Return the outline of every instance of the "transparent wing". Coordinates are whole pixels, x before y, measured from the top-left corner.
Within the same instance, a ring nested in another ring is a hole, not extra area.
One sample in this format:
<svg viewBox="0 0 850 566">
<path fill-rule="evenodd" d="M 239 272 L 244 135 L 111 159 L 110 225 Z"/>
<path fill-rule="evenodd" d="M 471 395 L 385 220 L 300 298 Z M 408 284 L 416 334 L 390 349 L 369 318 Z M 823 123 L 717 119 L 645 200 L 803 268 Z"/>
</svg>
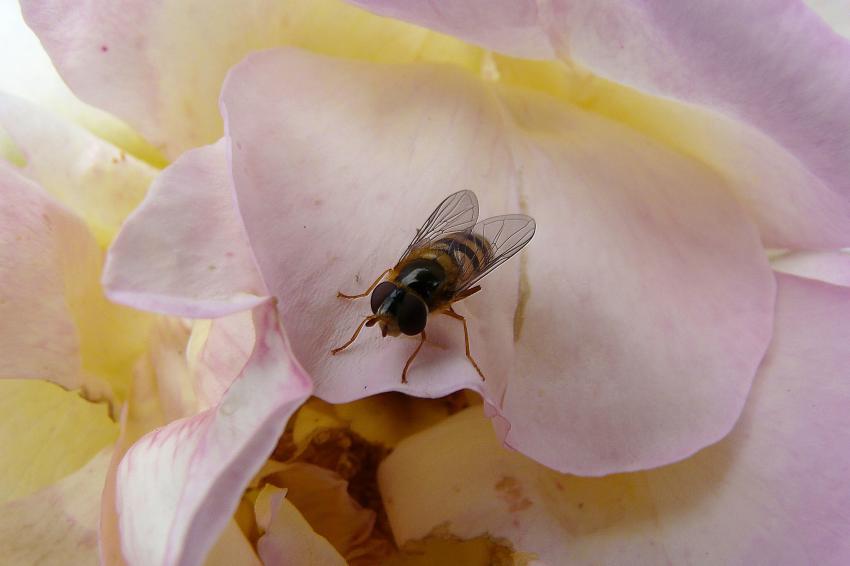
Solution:
<svg viewBox="0 0 850 566">
<path fill-rule="evenodd" d="M 533 237 L 536 227 L 534 219 L 528 216 L 519 214 L 514 214 L 488 218 L 478 223 L 472 229 L 472 234 L 483 237 L 489 245 L 485 246 L 483 258 L 476 267 L 472 262 L 468 262 L 464 272 L 460 274 L 455 292 L 459 292 L 471 287 L 523 248 Z"/>
<path fill-rule="evenodd" d="M 462 190 L 451 195 L 444 199 L 432 213 L 420 229 L 401 257 L 402 260 L 413 250 L 423 245 L 433 241 L 448 233 L 468 231 L 475 225 L 478 217 L 478 203 L 476 195 L 471 190 Z"/>
</svg>

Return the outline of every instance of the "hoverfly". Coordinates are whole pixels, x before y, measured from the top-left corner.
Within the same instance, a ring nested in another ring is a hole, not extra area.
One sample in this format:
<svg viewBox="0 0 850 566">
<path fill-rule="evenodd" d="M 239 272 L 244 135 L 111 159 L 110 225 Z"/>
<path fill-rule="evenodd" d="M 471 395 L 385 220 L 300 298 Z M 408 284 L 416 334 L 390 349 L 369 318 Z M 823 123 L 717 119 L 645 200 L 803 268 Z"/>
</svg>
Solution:
<svg viewBox="0 0 850 566">
<path fill-rule="evenodd" d="M 330 351 L 335 355 L 352 344 L 364 326 L 370 327 L 378 323 L 383 336 L 421 335 L 420 342 L 407 361 L 402 372 L 402 383 L 406 383 L 408 369 L 426 340 L 425 329 L 429 313 L 443 313 L 462 322 L 465 336 L 466 355 L 482 379 L 484 375 L 470 353 L 469 337 L 466 319 L 451 308 L 453 304 L 472 295 L 480 290 L 479 281 L 525 246 L 531 239 L 535 231 L 535 221 L 529 216 L 517 214 L 492 217 L 477 223 L 478 213 L 478 200 L 471 190 L 462 190 L 451 195 L 441 202 L 419 230 L 395 266 L 384 271 L 365 292 L 351 296 L 338 291 L 338 298 L 353 299 L 364 297 L 371 293 L 372 314 L 363 319 L 348 342 Z"/>
</svg>

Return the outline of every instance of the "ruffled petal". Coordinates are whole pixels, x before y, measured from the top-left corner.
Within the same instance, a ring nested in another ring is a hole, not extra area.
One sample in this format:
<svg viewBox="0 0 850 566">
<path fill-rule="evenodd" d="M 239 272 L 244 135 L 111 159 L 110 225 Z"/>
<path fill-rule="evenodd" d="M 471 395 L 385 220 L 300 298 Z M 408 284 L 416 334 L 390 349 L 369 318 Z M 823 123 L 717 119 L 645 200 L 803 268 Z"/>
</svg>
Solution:
<svg viewBox="0 0 850 566">
<path fill-rule="evenodd" d="M 255 309 L 257 340 L 251 359 L 240 377 L 233 383 L 217 406 L 193 417 L 176 421 L 143 437 L 126 454 L 118 467 L 116 501 L 124 557 L 129 564 L 200 564 L 233 514 L 244 488 L 272 451 L 290 415 L 310 395 L 311 387 L 309 380 L 291 356 L 285 340 L 280 333 L 273 303 L 269 302 Z"/>
<path fill-rule="evenodd" d="M 60 482 L 25 498 L 3 504 L 0 508 L 0 553 L 7 564 L 36 564 L 48 566 L 98 564 L 97 528 L 99 516 L 99 499 L 110 458 L 109 450 L 97 454 L 83 467 Z"/>
<path fill-rule="evenodd" d="M 336 0 L 292 0 L 270 3 L 263 0 L 223 3 L 213 6 L 202 0 L 165 4 L 137 1 L 119 5 L 107 0 L 95 0 L 83 4 L 69 0 L 22 0 L 23 13 L 67 83 L 79 97 L 124 119 L 173 159 L 189 148 L 211 143 L 220 137 L 222 125 L 217 106 L 221 83 L 228 69 L 253 50 L 293 43 L 313 50 L 341 56 L 407 61 L 415 59 L 448 60 L 464 65 L 478 65 L 480 50 L 456 40 L 405 23 L 385 20 Z"/>
<path fill-rule="evenodd" d="M 513 447 L 557 469 L 588 475 L 667 464 L 723 437 L 737 419 L 771 334 L 774 282 L 757 234 L 723 184 L 710 170 L 616 124 L 528 91 L 494 87 L 443 66 L 382 66 L 329 59 L 288 48 L 251 56 L 234 70 L 222 91 L 238 202 L 260 271 L 279 303 L 295 353 L 314 377 L 319 397 L 338 403 L 393 389 L 434 398 L 462 388 L 478 389 L 511 425 L 507 440 Z M 416 228 L 444 196 L 460 188 L 477 189 L 484 216 L 523 210 L 538 219 L 538 233 L 525 252 L 485 281 L 485 291 L 458 306 L 469 319 L 472 351 L 488 378 L 483 384 L 464 356 L 462 327 L 446 317 L 434 317 L 428 327 L 428 342 L 412 366 L 407 387 L 400 384 L 401 369 L 416 344 L 411 339 L 382 340 L 375 329 L 367 329 L 349 349 L 333 357 L 329 350 L 345 341 L 368 311 L 368 300 L 351 303 L 336 298 L 337 291 L 360 291 L 396 260 Z"/>
<path fill-rule="evenodd" d="M 558 474 L 502 447 L 477 409 L 471 409 L 400 443 L 379 469 L 379 484 L 397 543 L 424 537 L 439 525 L 448 525 L 449 532 L 464 539 L 486 534 L 511 541 L 515 550 L 536 553 L 541 561 L 556 564 L 659 564 L 845 564 L 850 558 L 847 476 L 850 466 L 848 403 L 850 399 L 847 334 L 850 330 L 850 290 L 780 274 L 775 336 L 741 419 L 729 437 L 683 462 L 651 471 L 600 478 L 584 478 Z"/>
<path fill-rule="evenodd" d="M 780 272 L 818 280 L 830 283 L 835 285 L 850 286 L 850 252 L 844 251 L 836 251 L 834 252 L 791 252 L 783 254 L 771 260 L 771 264 L 774 269 Z"/>
<path fill-rule="evenodd" d="M 684 103 L 663 105 L 649 129 L 716 167 L 733 181 L 761 227 L 768 246 L 833 248 L 850 245 L 850 119 L 850 44 L 803 4 L 795 0 L 761 0 L 731 3 L 719 9 L 713 4 L 655 0 L 647 2 L 612 1 L 494 2 L 487 0 L 439 3 L 404 0 L 354 0 L 356 4 L 376 12 L 420 24 L 514 56 L 565 60 L 564 74 L 573 77 L 577 74 L 576 63 L 597 75 L 659 97 Z M 597 98 L 607 98 L 604 82 L 590 77 L 573 79 L 586 105 L 595 106 Z M 642 107 L 624 108 L 627 122 L 641 122 Z M 699 129 L 688 126 L 691 116 L 701 122 Z M 683 124 L 691 138 L 679 135 Z"/>
<path fill-rule="evenodd" d="M 156 172 L 153 168 L 81 128 L 21 99 L 0 93 L 0 128 L 5 129 L 20 150 L 26 163 L 20 172 L 37 183 L 84 220 L 104 248 L 112 240 L 125 218 L 141 201 Z"/>
<path fill-rule="evenodd" d="M 224 141 L 187 152 L 158 176 L 144 202 L 129 218 L 110 250 L 104 271 L 103 282 L 109 296 L 115 301 L 138 308 L 197 318 L 209 318 L 252 308 L 263 300 L 264 286 L 256 269 L 240 219 L 234 205 L 230 179 L 226 164 Z"/>
<path fill-rule="evenodd" d="M 286 491 L 268 484 L 261 491 L 256 502 L 257 521 L 264 533 L 260 538 L 257 544 L 259 554 L 264 564 L 272 564 L 280 566 L 343 566 L 347 563 L 343 558 L 325 538 L 315 533 L 309 524 L 293 505 L 285 497 Z"/>
</svg>

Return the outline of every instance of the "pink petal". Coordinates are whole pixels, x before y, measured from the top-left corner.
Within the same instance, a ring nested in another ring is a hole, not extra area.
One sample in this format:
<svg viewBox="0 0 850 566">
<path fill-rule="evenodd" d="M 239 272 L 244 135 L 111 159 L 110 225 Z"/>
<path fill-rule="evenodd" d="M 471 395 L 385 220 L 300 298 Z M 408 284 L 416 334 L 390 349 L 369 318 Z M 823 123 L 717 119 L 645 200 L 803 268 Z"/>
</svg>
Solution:
<svg viewBox="0 0 850 566">
<path fill-rule="evenodd" d="M 227 70 L 256 44 L 256 32 L 268 26 L 272 15 L 244 5 L 231 9 L 210 9 L 206 3 L 196 2 L 167 5 L 145 2 L 117 4 L 107 1 L 78 2 L 71 0 L 26 0 L 21 3 L 24 16 L 28 24 L 36 33 L 62 76 L 77 96 L 87 102 L 123 118 L 172 158 L 189 148 L 214 141 L 220 136 L 221 123 L 216 106 L 216 99 L 222 79 Z"/>
<path fill-rule="evenodd" d="M 280 566 L 323 566 L 346 565 L 345 561 L 327 540 L 314 532 L 310 525 L 292 504 L 286 499 L 284 490 L 267 484 L 262 490 L 257 500 L 257 517 L 258 523 L 265 533 L 259 540 L 257 545 L 259 554 L 264 564 Z"/>
<path fill-rule="evenodd" d="M 496 2 L 481 0 L 445 3 L 420 2 L 412 0 L 353 0 L 356 5 L 455 35 L 495 50 L 522 57 L 557 58 L 586 67 L 598 75 L 654 95 L 683 102 L 688 106 L 670 105 L 657 120 L 687 124 L 691 109 L 708 127 L 692 131 L 696 140 L 676 140 L 688 154 L 704 145 L 731 146 L 730 152 L 718 148 L 707 160 L 731 179 L 761 226 L 767 246 L 831 248 L 850 245 L 850 141 L 850 44 L 801 3 L 794 0 L 759 0 L 729 3 L 721 9 L 711 2 L 696 3 L 660 0 L 636 3 L 625 0 L 600 3 L 593 0 L 538 2 Z M 714 123 L 704 118 L 707 110 Z M 588 81 L 590 88 L 602 89 Z"/>
<path fill-rule="evenodd" d="M 850 38 L 850 0 L 804 0 L 806 5 L 824 19 L 825 22 L 837 33 L 846 38 Z"/>
<path fill-rule="evenodd" d="M 109 449 L 97 455 L 83 467 L 63 480 L 27 497 L 0 505 L 0 550 L 5 564 L 31 564 L 52 565 L 97 563 L 97 526 L 99 514 L 99 499 L 110 458 Z"/>
<path fill-rule="evenodd" d="M 141 201 L 156 173 L 155 169 L 102 140 L 77 125 L 67 122 L 24 100 L 0 93 L 0 126 L 7 132 L 23 154 L 27 164 L 21 171 L 24 175 L 33 180 L 80 216 L 103 244 L 111 240 L 126 217 Z"/>
<path fill-rule="evenodd" d="M 310 395 L 310 381 L 291 357 L 288 346 L 279 329 L 272 301 L 255 309 L 255 322 L 258 340 L 250 361 L 217 406 L 194 417 L 176 421 L 143 437 L 127 453 L 118 468 L 116 499 L 124 556 L 129 564 L 200 564 L 232 515 L 247 483 L 272 451 L 291 413 Z"/>
<path fill-rule="evenodd" d="M 463 388 L 478 389 L 512 426 L 507 439 L 513 447 L 555 468 L 585 474 L 600 474 L 666 464 L 724 437 L 737 419 L 770 336 L 774 282 L 756 233 L 720 180 L 705 167 L 611 122 L 532 93 L 494 87 L 446 67 L 374 65 L 329 59 L 288 48 L 254 55 L 234 69 L 224 87 L 223 97 L 237 198 L 260 270 L 279 303 L 294 351 L 314 378 L 320 398 L 338 403 L 393 389 L 431 398 Z M 527 251 L 485 281 L 485 291 L 459 306 L 470 319 L 472 350 L 489 379 L 483 384 L 464 356 L 462 327 L 455 321 L 435 316 L 428 328 L 429 343 L 411 367 L 408 387 L 400 384 L 401 368 L 415 346 L 414 340 L 383 340 L 370 328 L 347 351 L 332 357 L 328 351 L 346 340 L 369 309 L 367 300 L 351 303 L 336 298 L 337 290 L 359 291 L 395 262 L 414 231 L 442 198 L 462 186 L 478 190 L 484 216 L 524 209 L 538 220 L 538 232 Z"/>
<path fill-rule="evenodd" d="M 187 152 L 159 175 L 142 205 L 127 221 L 111 249 L 104 271 L 103 282 L 109 297 L 118 302 L 141 309 L 198 318 L 209 318 L 252 308 L 263 300 L 264 286 L 256 270 L 241 222 L 235 209 L 224 154 L 224 142 Z"/>
<path fill-rule="evenodd" d="M 484 534 L 509 540 L 516 550 L 536 553 L 541 561 L 553 564 L 820 564 L 841 565 L 850 562 L 850 492 L 845 488 L 850 466 L 848 403 L 850 399 L 847 334 L 850 330 L 850 290 L 780 274 L 775 336 L 740 422 L 726 439 L 683 462 L 651 471 L 600 478 L 583 478 L 555 473 L 501 446 L 475 408 L 400 443 L 379 469 L 379 484 L 397 542 L 420 538 L 439 525 L 448 525 L 450 532 L 464 539 Z"/>
<path fill-rule="evenodd" d="M 195 346 L 199 349 L 190 358 L 194 391 L 200 407 L 204 409 L 217 404 L 235 378 L 241 373 L 250 356 L 254 345 L 255 335 L 252 315 L 250 311 L 244 311 L 209 321 L 195 321 L 192 340 L 201 342 Z"/>
<path fill-rule="evenodd" d="M 79 338 L 70 305 L 96 273 L 101 253 L 84 224 L 74 215 L 47 195 L 36 185 L 0 162 L 0 296 L 0 375 L 4 378 L 30 378 L 47 379 L 69 389 L 79 388 L 84 383 L 80 365 Z"/>
<path fill-rule="evenodd" d="M 101 563 L 107 566 L 120 566 L 126 564 L 121 551 L 121 539 L 118 521 L 118 509 L 116 505 L 116 485 L 119 465 L 129 448 L 145 434 L 167 423 L 168 407 L 180 406 L 164 387 L 160 392 L 160 386 L 175 382 L 182 383 L 188 370 L 183 364 L 173 362 L 187 350 L 186 337 L 175 331 L 175 322 L 162 317 L 150 332 L 151 338 L 147 346 L 147 355 L 140 358 L 135 365 L 130 389 L 120 419 L 121 427 L 107 475 L 101 499 L 101 515 L 99 537 Z"/>
<path fill-rule="evenodd" d="M 850 253 L 842 251 L 834 252 L 792 252 L 784 254 L 772 260 L 771 265 L 777 271 L 817 280 L 823 281 L 837 285 L 850 286 Z"/>
<path fill-rule="evenodd" d="M 227 71 L 251 51 L 293 43 L 315 51 L 346 57 L 405 62 L 425 58 L 477 68 L 481 55 L 478 49 L 453 38 L 447 38 L 408 24 L 381 18 L 341 2 L 243 0 L 212 5 L 204 0 L 184 0 L 175 4 L 141 1 L 116 4 L 108 0 L 21 0 L 25 20 L 37 34 L 59 72 L 79 98 L 124 119 L 173 159 L 189 148 L 213 142 L 221 136 L 222 122 L 218 110 L 218 94 Z"/>
</svg>

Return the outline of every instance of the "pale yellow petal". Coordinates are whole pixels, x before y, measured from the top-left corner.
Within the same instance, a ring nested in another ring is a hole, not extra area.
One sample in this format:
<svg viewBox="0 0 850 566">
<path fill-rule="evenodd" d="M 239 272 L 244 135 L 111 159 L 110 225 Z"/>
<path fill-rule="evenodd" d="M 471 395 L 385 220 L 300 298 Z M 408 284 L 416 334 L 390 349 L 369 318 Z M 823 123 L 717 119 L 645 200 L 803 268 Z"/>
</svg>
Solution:
<svg viewBox="0 0 850 566">
<path fill-rule="evenodd" d="M 327 566 L 344 565 L 345 561 L 327 540 L 316 533 L 292 503 L 285 498 L 285 490 L 267 484 L 260 493 L 256 502 L 257 522 L 266 533 L 258 540 L 258 550 L 265 563 L 283 566 Z"/>
<path fill-rule="evenodd" d="M 0 380 L 0 413 L 3 417 L 3 425 L 0 430 L 0 502 L 26 496 L 57 481 L 78 469 L 102 449 L 116 440 L 119 426 L 108 418 L 106 405 L 87 402 L 74 393 L 47 382 L 32 380 Z"/>
<path fill-rule="evenodd" d="M 25 498 L 0 505 L 0 559 L 4 564 L 15 565 L 63 566 L 68 565 L 80 566 L 98 563 L 97 529 L 99 517 L 99 501 L 111 452 L 107 449 L 97 454 L 82 468 L 58 483 Z"/>
</svg>

